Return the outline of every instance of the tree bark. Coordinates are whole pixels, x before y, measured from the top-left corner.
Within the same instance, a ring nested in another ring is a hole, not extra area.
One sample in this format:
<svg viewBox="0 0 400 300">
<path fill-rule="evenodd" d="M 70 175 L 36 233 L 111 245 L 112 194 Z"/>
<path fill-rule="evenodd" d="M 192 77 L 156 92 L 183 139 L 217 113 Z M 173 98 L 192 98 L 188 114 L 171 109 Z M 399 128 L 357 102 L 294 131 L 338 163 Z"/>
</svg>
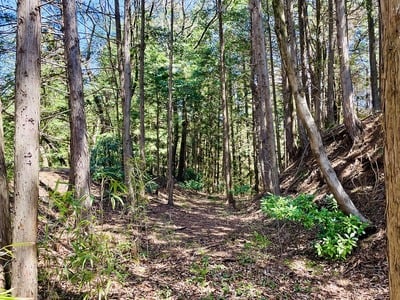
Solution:
<svg viewBox="0 0 400 300">
<path fill-rule="evenodd" d="M 17 8 L 17 15 L 18 19 L 17 32 L 16 68 L 15 79 L 16 84 L 15 97 L 15 158 L 14 181 L 14 193 L 15 213 L 13 225 L 13 235 L 14 259 L 12 263 L 12 294 L 16 297 L 35 299 L 38 297 L 37 268 L 37 220 L 39 176 L 39 133 L 40 111 L 40 71 L 41 27 L 40 0 L 33 1 L 18 1 Z"/>
<path fill-rule="evenodd" d="M 227 200 L 227 204 L 234 209 L 236 205 L 232 189 L 233 188 L 232 179 L 231 163 L 230 140 L 229 123 L 230 125 L 229 116 L 229 108 L 228 101 L 226 93 L 226 79 L 225 56 L 225 45 L 223 23 L 223 5 L 222 0 L 217 0 L 218 27 L 219 29 L 219 51 L 220 59 L 219 57 L 220 79 L 220 93 L 222 109 L 223 123 L 223 166 L 225 182 L 225 192 Z"/>
<path fill-rule="evenodd" d="M 11 246 L 11 227 L 10 206 L 6 165 L 5 156 L 4 133 L 3 129 L 2 104 L 0 99 L 0 250 L 5 247 Z M 0 289 L 10 289 L 9 266 L 9 261 L 12 257 L 4 257 L 4 256 L 0 258 Z"/>
<path fill-rule="evenodd" d="M 335 91 L 334 86 L 335 82 L 334 69 L 334 45 L 335 41 L 334 28 L 333 2 L 333 0 L 328 0 L 328 50 L 327 48 L 328 54 L 327 87 L 327 113 L 325 126 L 330 127 L 334 125 L 336 120 L 335 117 Z"/>
<path fill-rule="evenodd" d="M 349 51 L 347 32 L 347 27 L 345 7 L 345 0 L 335 0 L 336 5 L 337 35 L 340 63 L 340 76 L 342 88 L 342 93 L 343 113 L 345 128 L 354 142 L 360 138 L 362 131 L 362 124 L 358 118 L 354 110 L 354 96 L 353 89 L 350 66 Z"/>
<path fill-rule="evenodd" d="M 75 198 L 81 201 L 84 211 L 82 217 L 85 218 L 91 206 L 90 191 L 90 169 L 88 145 L 86 120 L 84 104 L 83 81 L 82 76 L 81 57 L 80 53 L 76 11 L 76 5 L 75 1 L 63 0 L 64 41 L 65 53 L 67 65 L 67 71 L 69 92 L 70 120 L 70 178 L 74 191 Z"/>
<path fill-rule="evenodd" d="M 295 65 L 294 60 L 295 54 L 290 52 L 288 45 L 288 37 L 285 20 L 284 10 L 280 0 L 273 0 L 273 4 L 275 17 L 275 27 L 277 34 L 280 49 L 283 63 L 286 70 L 291 87 L 292 92 L 295 98 L 297 111 L 300 118 L 307 132 L 311 147 L 313 153 L 325 179 L 341 210 L 347 214 L 352 214 L 358 217 L 364 222 L 369 222 L 357 209 L 339 181 L 333 168 L 328 158 L 318 129 L 308 107 L 304 94 L 299 89 L 297 78 L 294 67 Z"/>
<path fill-rule="evenodd" d="M 258 118 L 260 146 L 259 151 L 259 159 L 261 170 L 261 174 L 263 181 L 264 190 L 276 194 L 280 194 L 279 179 L 277 160 L 274 123 L 273 112 L 273 107 L 270 95 L 270 90 L 268 74 L 268 67 L 266 58 L 265 37 L 262 21 L 261 4 L 260 0 L 250 0 L 249 6 L 251 17 L 251 34 L 253 63 L 254 73 L 253 84 L 255 85 L 256 93 L 253 98 L 256 102 L 256 110 Z"/>
<path fill-rule="evenodd" d="M 375 26 L 375 22 L 373 14 L 374 11 L 373 0 L 366 0 L 366 6 L 368 17 L 368 25 L 369 47 L 369 51 L 370 73 L 370 79 L 372 102 L 372 106 L 374 111 L 381 111 L 381 103 L 379 95 L 378 80 L 378 73 L 376 53 L 376 47 Z"/>
<path fill-rule="evenodd" d="M 131 110 L 132 89 L 131 68 L 131 55 L 130 51 L 131 45 L 131 5 L 130 0 L 124 0 L 124 32 L 122 44 L 122 63 L 121 90 L 123 114 L 122 140 L 123 146 L 123 163 L 125 184 L 128 191 L 128 198 L 127 200 L 135 210 L 137 197 L 134 190 L 132 179 L 133 167 L 131 162 L 133 154 L 131 132 L 131 116 L 130 118 Z"/>
<path fill-rule="evenodd" d="M 182 113 L 183 117 L 182 128 L 181 140 L 178 166 L 177 179 L 179 181 L 183 181 L 184 179 L 184 174 L 186 166 L 186 151 L 188 128 L 189 121 L 188 118 L 186 103 L 186 99 L 184 96 L 183 102 Z"/>
<path fill-rule="evenodd" d="M 141 0 L 140 15 L 141 13 L 140 22 L 140 37 L 139 60 L 139 79 L 140 101 L 139 109 L 140 121 L 140 136 L 139 143 L 141 160 L 142 160 L 141 164 L 143 165 L 143 170 L 144 172 L 146 159 L 145 154 L 145 110 L 144 112 L 145 106 L 145 89 L 144 85 L 145 59 L 145 46 L 146 48 L 145 39 L 145 0 Z"/>
<path fill-rule="evenodd" d="M 267 31 L 268 35 L 269 53 L 269 58 L 271 66 L 271 71 L 272 93 L 274 112 L 275 131 L 275 135 L 277 151 L 277 160 L 278 170 L 282 170 L 282 163 L 281 137 L 279 127 L 280 127 L 279 122 L 278 101 L 276 89 L 275 71 L 274 62 L 273 50 L 272 33 L 270 19 L 270 15 L 268 12 L 267 17 Z M 266 5 L 266 9 L 269 13 L 268 1 L 266 1 L 267 7 Z"/>
<path fill-rule="evenodd" d="M 168 156 L 167 179 L 168 205 L 172 206 L 174 205 L 173 192 L 174 183 L 173 174 L 174 163 L 173 152 L 173 127 L 174 123 L 173 116 L 173 77 L 174 47 L 174 2 L 175 1 L 171 0 L 170 22 L 170 26 L 169 45 L 168 43 L 169 51 L 168 86 L 168 109 L 167 113 L 168 133 Z"/>
<path fill-rule="evenodd" d="M 382 59 L 381 78 L 382 96 L 384 103 L 385 150 L 385 181 L 387 208 L 386 210 L 388 249 L 389 281 L 389 289 L 390 299 L 399 299 L 400 291 L 400 233 L 399 229 L 400 225 L 400 178 L 399 174 L 400 166 L 400 104 L 399 100 L 400 94 L 400 79 L 399 75 L 400 69 L 400 33 L 398 29 L 400 26 L 400 0 L 394 0 L 392 1 L 380 1 L 382 21 Z"/>
</svg>

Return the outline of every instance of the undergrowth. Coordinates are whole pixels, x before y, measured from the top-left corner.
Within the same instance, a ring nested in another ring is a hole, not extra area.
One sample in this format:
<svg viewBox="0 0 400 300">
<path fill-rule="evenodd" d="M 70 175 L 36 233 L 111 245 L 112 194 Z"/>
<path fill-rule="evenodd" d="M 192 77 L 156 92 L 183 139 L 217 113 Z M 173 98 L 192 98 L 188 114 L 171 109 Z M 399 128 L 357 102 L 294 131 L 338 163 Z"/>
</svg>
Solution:
<svg viewBox="0 0 400 300">
<path fill-rule="evenodd" d="M 138 245 L 129 236 L 116 238 L 113 234 L 102 231 L 98 217 L 101 213 L 93 210 L 87 219 L 81 219 L 82 208 L 81 201 L 74 198 L 72 190 L 63 194 L 56 192 L 50 194 L 51 209 L 58 215 L 55 221 L 47 220 L 40 243 L 40 250 L 44 263 L 40 271 L 39 281 L 43 284 L 48 286 L 47 290 L 56 293 L 56 284 L 67 282 L 78 293 L 82 295 L 81 299 L 107 299 L 113 281 L 124 282 L 127 276 L 126 264 L 122 263 L 127 259 L 135 259 L 134 255 L 139 255 L 134 249 L 138 249 Z M 68 255 L 59 255 L 60 251 Z"/>
<path fill-rule="evenodd" d="M 342 260 L 346 259 L 357 245 L 358 238 L 363 234 L 367 224 L 360 221 L 358 217 L 352 215 L 348 216 L 339 210 L 335 199 L 332 197 L 327 197 L 327 206 L 320 208 L 313 202 L 314 196 L 310 195 L 300 195 L 296 198 L 276 196 L 277 195 L 269 195 L 261 201 L 261 210 L 268 216 L 275 219 L 293 221 L 303 225 L 306 229 L 317 228 L 318 232 L 318 237 L 314 244 L 314 248 L 318 256 L 332 260 Z"/>
</svg>

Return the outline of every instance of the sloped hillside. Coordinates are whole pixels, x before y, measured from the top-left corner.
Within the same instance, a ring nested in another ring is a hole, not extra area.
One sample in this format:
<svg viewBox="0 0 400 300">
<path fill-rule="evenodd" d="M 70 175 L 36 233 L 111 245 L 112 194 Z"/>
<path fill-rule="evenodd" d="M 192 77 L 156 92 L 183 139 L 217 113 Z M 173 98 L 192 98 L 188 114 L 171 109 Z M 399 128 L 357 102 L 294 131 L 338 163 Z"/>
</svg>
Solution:
<svg viewBox="0 0 400 300">
<path fill-rule="evenodd" d="M 369 218 L 379 228 L 384 227 L 385 200 L 384 189 L 383 154 L 384 150 L 383 139 L 382 118 L 381 114 L 375 114 L 362 120 L 364 127 L 362 139 L 357 144 L 353 144 L 343 125 L 334 128 L 323 134 L 323 142 L 326 148 L 330 160 L 340 180 L 359 210 Z M 330 193 L 309 147 L 306 150 L 299 159 L 282 173 L 282 190 L 284 194 L 312 193 L 316 195 L 317 200 L 321 200 L 325 195 Z"/>
</svg>

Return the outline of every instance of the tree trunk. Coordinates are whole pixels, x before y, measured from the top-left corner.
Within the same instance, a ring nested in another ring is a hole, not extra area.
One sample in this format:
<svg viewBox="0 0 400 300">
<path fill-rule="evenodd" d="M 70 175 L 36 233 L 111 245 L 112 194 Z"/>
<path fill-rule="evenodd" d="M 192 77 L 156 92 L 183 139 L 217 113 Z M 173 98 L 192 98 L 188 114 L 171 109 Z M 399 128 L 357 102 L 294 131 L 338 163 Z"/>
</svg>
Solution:
<svg viewBox="0 0 400 300">
<path fill-rule="evenodd" d="M 399 229 L 400 225 L 400 178 L 399 174 L 400 166 L 400 162 L 399 158 L 400 154 L 400 104 L 399 100 L 400 94 L 400 79 L 399 75 L 400 69 L 399 65 L 400 57 L 400 34 L 398 29 L 400 26 L 400 13 L 399 9 L 400 4 L 399 0 L 381 1 L 382 31 L 382 57 L 381 80 L 382 94 L 384 102 L 385 150 L 385 178 L 387 209 L 386 210 L 388 249 L 389 283 L 390 299 L 399 299 L 400 291 L 400 233 Z"/>
<path fill-rule="evenodd" d="M 346 192 L 338 179 L 325 151 L 319 131 L 311 114 L 304 96 L 304 93 L 300 92 L 295 71 L 294 53 L 290 53 L 288 45 L 288 37 L 285 20 L 284 10 L 280 0 L 273 0 L 273 4 L 275 17 L 275 27 L 277 34 L 280 49 L 283 63 L 286 70 L 293 94 L 294 94 L 298 114 L 306 129 L 308 137 L 310 141 L 311 148 L 324 177 L 341 210 L 348 214 L 352 214 L 358 217 L 364 222 L 369 222 L 357 209 Z"/>
<path fill-rule="evenodd" d="M 17 34 L 16 68 L 15 77 L 16 86 L 15 95 L 15 158 L 14 181 L 14 195 L 15 213 L 13 225 L 13 233 L 14 259 L 12 263 L 12 294 L 16 297 L 37 299 L 38 295 L 37 248 L 37 223 L 39 176 L 39 133 L 40 111 L 40 63 L 41 59 L 40 55 L 41 29 L 40 0 L 33 1 L 18 1 L 17 8 L 17 17 L 18 21 Z"/>
<path fill-rule="evenodd" d="M 223 164 L 225 183 L 225 191 L 227 202 L 230 207 L 235 208 L 236 205 L 232 190 L 233 185 L 232 182 L 231 159 L 230 147 L 229 116 L 229 108 L 228 101 L 226 93 L 226 81 L 225 58 L 225 43 L 224 39 L 223 18 L 223 5 L 222 0 L 217 0 L 218 25 L 219 29 L 219 51 L 220 57 L 219 62 L 220 66 L 220 94 L 222 107 L 223 125 Z"/>
<path fill-rule="evenodd" d="M 294 161 L 296 157 L 298 150 L 295 140 L 294 134 L 295 120 L 294 115 L 293 98 L 290 89 L 286 71 L 285 71 L 283 66 L 281 66 L 282 70 L 282 92 L 284 111 L 284 124 L 285 146 L 285 164 L 288 165 Z"/>
<path fill-rule="evenodd" d="M 370 80 L 372 101 L 373 111 L 381 111 L 381 103 L 379 95 L 378 80 L 378 73 L 376 53 L 376 47 L 375 26 L 375 22 L 373 14 L 374 8 L 372 1 L 374 0 L 366 0 L 366 5 L 368 17 L 368 25 L 369 47 L 369 51 L 370 73 Z"/>
<path fill-rule="evenodd" d="M 313 64 L 313 69 L 310 65 L 311 73 L 311 98 L 313 103 L 315 120 L 317 127 L 320 129 L 322 125 L 323 121 L 322 107 L 321 94 L 321 82 L 323 65 L 324 63 L 323 58 L 321 38 L 321 0 L 316 0 L 315 4 L 316 6 L 316 16 L 315 23 L 316 29 L 314 45 L 315 49 L 315 53 L 310 54 L 310 42 L 308 38 L 307 45 L 309 60 L 309 62 Z M 312 61 L 312 55 L 315 58 Z"/>
<path fill-rule="evenodd" d="M 145 105 L 145 96 L 144 77 L 145 67 L 144 63 L 145 57 L 145 46 L 146 48 L 145 41 L 145 0 L 141 0 L 141 6 L 140 11 L 141 15 L 140 20 L 140 37 L 139 60 L 139 79 L 140 101 L 139 111 L 140 119 L 140 138 L 139 140 L 140 154 L 142 162 L 141 163 L 143 167 L 144 172 L 146 159 L 145 156 L 145 111 L 144 113 Z"/>
<path fill-rule="evenodd" d="M 171 0 L 170 25 L 169 45 L 168 43 L 169 51 L 168 86 L 168 109 L 167 113 L 168 133 L 168 156 L 167 179 L 168 205 L 172 206 L 174 205 L 173 192 L 174 183 L 173 174 L 174 163 L 173 154 L 173 128 L 174 124 L 173 115 L 173 77 L 174 47 L 174 2 L 175 1 Z"/>
<path fill-rule="evenodd" d="M 273 111 L 269 88 L 268 67 L 266 57 L 265 39 L 264 30 L 262 22 L 261 4 L 259 0 L 250 0 L 249 5 L 251 16 L 251 30 L 252 50 L 254 74 L 254 83 L 256 91 L 254 98 L 256 102 L 256 109 L 258 118 L 260 143 L 259 158 L 264 189 L 266 191 L 275 194 L 280 194 L 278 168 L 277 163 Z"/>
<path fill-rule="evenodd" d="M 308 20 L 308 15 L 306 1 L 304 0 L 298 0 L 298 13 L 299 17 L 298 20 L 299 24 L 298 26 L 299 34 L 298 32 L 299 38 L 299 48 L 300 54 L 299 58 L 299 63 L 301 71 L 300 73 L 302 85 L 306 99 L 310 109 L 311 109 L 311 102 L 310 98 L 311 92 L 310 93 L 311 88 L 310 77 L 310 63 L 308 59 L 307 52 L 307 47 L 308 39 L 306 35 L 307 34 Z M 289 21 L 292 23 L 294 21 Z"/>
<path fill-rule="evenodd" d="M 328 0 L 328 50 L 327 48 L 328 54 L 327 87 L 327 114 L 325 126 L 330 127 L 335 124 L 335 91 L 334 86 L 335 82 L 334 69 L 334 45 L 335 41 L 334 28 L 333 2 L 333 0 Z"/>
<path fill-rule="evenodd" d="M 273 100 L 275 129 L 276 140 L 277 152 L 277 161 L 278 169 L 282 170 L 282 158 L 281 141 L 281 137 L 279 127 L 279 123 L 278 100 L 276 90 L 275 72 L 274 63 L 273 50 L 272 33 L 270 19 L 270 15 L 268 12 L 267 17 L 267 31 L 268 35 L 269 53 L 269 58 L 271 66 L 271 74 L 272 90 Z M 266 9 L 269 13 L 268 1 L 266 1 L 267 7 L 266 5 Z"/>
<path fill-rule="evenodd" d="M 5 157 L 4 133 L 3 130 L 2 103 L 0 99 L 0 250 L 5 247 L 11 245 L 11 228 L 10 205 L 8 189 L 7 171 Z M 2 256 L 4 257 L 0 257 L 0 289 L 10 289 L 9 266 L 9 261 L 12 257 L 6 257 Z"/>
<path fill-rule="evenodd" d="M 337 32 L 337 36 L 340 61 L 340 76 L 342 88 L 343 118 L 345 126 L 352 140 L 358 140 L 362 132 L 362 125 L 355 112 L 354 107 L 354 97 L 353 90 L 350 67 L 349 52 L 347 33 L 347 27 L 345 7 L 345 0 L 336 0 Z"/>
<path fill-rule="evenodd" d="M 85 115 L 83 85 L 80 50 L 79 45 L 79 40 L 77 24 L 76 7 L 75 1 L 63 0 L 64 41 L 65 53 L 67 64 L 68 85 L 69 89 L 70 123 L 70 141 L 71 139 L 70 152 L 71 159 L 70 166 L 70 177 L 76 199 L 80 199 L 84 210 L 83 217 L 85 218 L 91 206 L 90 191 L 90 168 L 87 135 L 86 117 Z"/>
<path fill-rule="evenodd" d="M 188 122 L 189 122 L 187 113 L 186 100 L 184 96 L 183 102 L 182 115 L 183 115 L 182 130 L 181 139 L 180 150 L 178 166 L 177 179 L 179 181 L 183 181 L 184 179 L 184 173 L 186 165 L 186 151 L 188 128 Z"/>
<path fill-rule="evenodd" d="M 132 95 L 131 62 L 131 55 L 130 51 L 131 45 L 131 9 L 130 0 L 124 0 L 124 32 L 122 44 L 122 67 L 121 82 L 122 80 L 121 88 L 123 120 L 122 134 L 123 158 L 123 164 L 125 184 L 128 191 L 128 197 L 127 202 L 131 204 L 132 209 L 136 208 L 137 195 L 134 190 L 133 184 L 133 166 L 131 162 L 133 155 L 131 132 L 131 103 Z"/>
</svg>

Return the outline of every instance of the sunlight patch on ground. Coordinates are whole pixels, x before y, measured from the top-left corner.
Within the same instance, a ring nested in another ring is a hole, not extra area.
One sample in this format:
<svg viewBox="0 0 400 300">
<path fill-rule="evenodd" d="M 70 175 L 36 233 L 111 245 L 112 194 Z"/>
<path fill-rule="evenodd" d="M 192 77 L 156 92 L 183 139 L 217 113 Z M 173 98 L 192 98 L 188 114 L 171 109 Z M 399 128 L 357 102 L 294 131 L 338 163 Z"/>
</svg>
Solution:
<svg viewBox="0 0 400 300">
<path fill-rule="evenodd" d="M 294 272 L 298 275 L 304 277 L 318 276 L 323 274 L 324 272 L 324 267 L 321 263 L 317 263 L 313 261 L 309 260 L 305 258 L 297 258 L 299 259 L 295 259 L 286 261 L 286 265 Z"/>
</svg>

